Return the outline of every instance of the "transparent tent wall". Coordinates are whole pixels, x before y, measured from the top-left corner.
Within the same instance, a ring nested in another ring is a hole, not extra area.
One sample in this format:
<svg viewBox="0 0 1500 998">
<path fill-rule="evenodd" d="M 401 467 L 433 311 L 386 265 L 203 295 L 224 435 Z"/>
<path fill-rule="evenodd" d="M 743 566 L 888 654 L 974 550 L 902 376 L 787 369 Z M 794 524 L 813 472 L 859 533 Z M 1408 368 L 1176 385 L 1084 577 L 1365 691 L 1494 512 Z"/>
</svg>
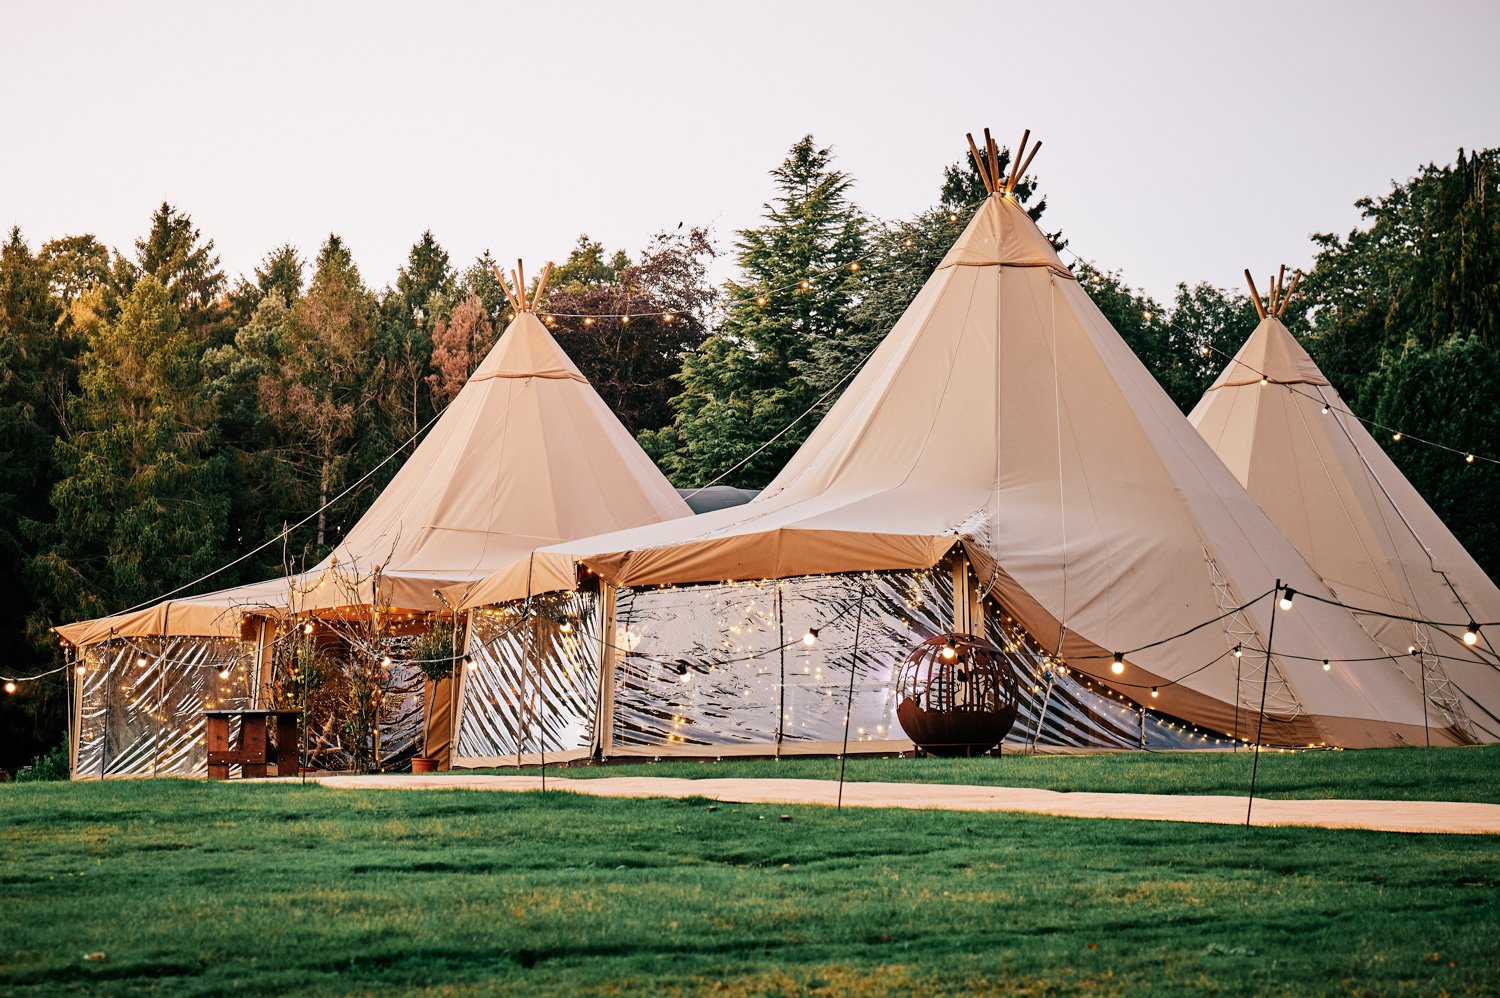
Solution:
<svg viewBox="0 0 1500 998">
<path fill-rule="evenodd" d="M 207 772 L 203 710 L 218 708 L 234 709 L 250 706 L 254 693 L 253 644 L 227 639 L 191 637 L 121 639 L 88 646 L 80 654 L 78 747 L 74 778 L 201 774 Z"/>
<path fill-rule="evenodd" d="M 476 612 L 464 685 L 455 765 L 515 765 L 541 751 L 585 755 L 596 745 L 603 756 L 702 756 L 839 752 L 843 743 L 847 709 L 850 751 L 899 751 L 911 748 L 896 718 L 895 674 L 908 653 L 923 640 L 951 630 L 954 604 L 952 575 L 947 566 L 925 571 L 813 577 L 686 587 L 617 590 L 609 639 L 600 641 L 596 596 L 573 593 L 535 615 L 540 637 L 533 639 L 520 602 Z M 1021 700 L 1016 721 L 1005 742 L 1007 748 L 1155 749 L 1213 747 L 1214 738 L 1088 686 L 1000 613 L 985 614 L 985 634 L 1000 647 L 1018 676 Z M 601 690 L 598 655 L 602 643 L 614 663 L 609 731 L 596 740 L 595 717 Z M 571 614 L 578 624 L 569 637 L 556 632 L 560 614 Z M 538 664 L 530 665 L 533 640 L 542 653 Z"/>
<path fill-rule="evenodd" d="M 595 743 L 595 719 L 599 696 L 598 595 L 589 591 L 536 597 L 528 610 L 526 601 L 485 608 L 474 612 L 468 646 L 469 659 L 460 684 L 460 707 L 454 752 L 455 765 L 497 765 L 518 763 L 531 754 L 589 755 Z"/>
<path fill-rule="evenodd" d="M 708 586 L 619 591 L 613 640 L 617 657 L 611 747 L 625 754 L 714 754 L 713 750 L 755 746 L 767 752 L 836 751 L 843 747 L 845 710 L 852 704 L 848 735 L 851 751 L 881 751 L 905 746 L 905 735 L 896 719 L 895 676 L 908 653 L 923 640 L 952 629 L 954 599 L 951 569 L 944 565 L 928 571 L 812 577 Z M 1091 748 L 1169 748 L 1199 744 L 1123 701 L 1091 691 L 1002 615 L 986 613 L 986 635 L 1003 649 L 1020 682 L 1022 704 L 1006 745 Z"/>
</svg>

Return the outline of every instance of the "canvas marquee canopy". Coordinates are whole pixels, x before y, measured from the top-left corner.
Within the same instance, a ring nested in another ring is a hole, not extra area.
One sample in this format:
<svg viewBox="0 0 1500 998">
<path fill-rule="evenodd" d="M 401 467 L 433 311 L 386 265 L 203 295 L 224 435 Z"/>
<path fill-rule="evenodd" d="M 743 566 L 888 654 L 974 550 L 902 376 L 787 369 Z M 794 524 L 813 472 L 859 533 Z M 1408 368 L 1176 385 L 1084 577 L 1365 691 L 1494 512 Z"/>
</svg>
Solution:
<svg viewBox="0 0 1500 998">
<path fill-rule="evenodd" d="M 1219 731 L 1244 730 L 1239 718 L 1266 694 L 1266 740 L 1280 743 L 1361 746 L 1420 740 L 1428 733 L 1421 685 L 1392 662 L 1351 613 L 1305 600 L 1276 618 L 1275 653 L 1265 660 L 1274 602 L 1264 597 L 1279 579 L 1301 592 L 1334 595 L 1181 414 L 1086 294 L 1006 186 L 989 177 L 993 190 L 918 295 L 822 422 L 773 482 L 748 505 L 539 549 L 475 584 L 448 590 L 468 608 L 575 586 L 579 566 L 618 588 L 931 567 L 960 543 L 991 591 L 1024 628 L 1078 670 L 1140 698 L 1159 687 L 1153 707 Z M 1110 652 L 1132 650 L 1123 676 L 1111 674 Z M 1443 728 L 1433 741 L 1460 737 Z"/>
</svg>

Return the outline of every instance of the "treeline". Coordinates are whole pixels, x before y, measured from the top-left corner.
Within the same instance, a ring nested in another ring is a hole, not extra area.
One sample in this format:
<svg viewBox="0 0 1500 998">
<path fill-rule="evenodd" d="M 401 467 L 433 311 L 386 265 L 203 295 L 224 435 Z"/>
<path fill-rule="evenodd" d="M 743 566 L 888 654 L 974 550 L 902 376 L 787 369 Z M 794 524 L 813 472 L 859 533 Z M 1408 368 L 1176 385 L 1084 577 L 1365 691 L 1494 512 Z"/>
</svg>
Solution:
<svg viewBox="0 0 1500 998">
<path fill-rule="evenodd" d="M 425 232 L 389 285 L 372 290 L 335 234 L 308 260 L 290 244 L 271 250 L 252 274 L 232 279 L 188 214 L 165 203 L 152 214 L 145 234 L 124 254 L 85 233 L 33 245 L 14 228 L 0 250 L 0 673 L 27 675 L 58 664 L 51 625 L 120 610 L 214 571 L 313 515 L 271 546 L 195 588 L 205 592 L 319 560 L 382 488 L 420 438 L 510 319 L 489 253 L 460 266 Z M 775 169 L 761 224 L 733 235 L 736 278 L 717 288 L 706 277 L 716 249 L 707 231 L 677 226 L 631 255 L 581 236 L 554 274 L 545 305 L 554 335 L 675 484 L 763 486 L 785 462 L 926 280 L 985 194 L 971 162 L 944 167 L 933 206 L 905 220 L 874 220 L 851 200 L 853 181 L 809 135 Z M 1317 235 L 1317 262 L 1290 310 L 1289 323 L 1356 411 L 1409 433 L 1485 455 L 1500 455 L 1500 411 L 1492 392 L 1500 367 L 1500 232 L 1495 149 L 1422 171 L 1384 196 L 1359 202 L 1367 223 L 1347 236 Z M 1074 269 L 1107 316 L 1180 407 L 1190 408 L 1225 362 L 1246 337 L 1257 319 L 1246 294 L 1205 284 L 1182 285 L 1165 305 L 1130 287 L 1119 273 L 1080 260 Z M 1397 462 L 1492 575 L 1500 568 L 1500 502 L 1494 465 L 1387 439 Z M 11 767 L 60 731 L 61 683 L 33 683 L 0 706 L 0 767 Z M 1044 229 L 1045 200 L 1031 178 L 1017 192 Z M 814 411 L 764 450 L 756 450 L 808 410 Z"/>
</svg>

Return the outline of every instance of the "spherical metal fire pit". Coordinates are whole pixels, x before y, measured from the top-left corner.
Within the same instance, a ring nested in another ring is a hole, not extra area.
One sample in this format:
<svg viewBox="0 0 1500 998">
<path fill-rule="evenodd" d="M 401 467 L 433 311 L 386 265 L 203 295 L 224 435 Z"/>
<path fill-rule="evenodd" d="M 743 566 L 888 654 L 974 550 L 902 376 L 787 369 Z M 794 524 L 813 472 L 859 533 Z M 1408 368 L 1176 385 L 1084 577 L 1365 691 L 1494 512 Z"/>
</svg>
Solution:
<svg viewBox="0 0 1500 998">
<path fill-rule="evenodd" d="M 999 647 L 983 637 L 959 633 L 938 634 L 914 648 L 902 664 L 897 675 L 897 717 L 906 734 L 920 748 L 932 754 L 946 756 L 979 756 L 998 745 L 1014 724 L 1019 702 L 1018 682 L 1015 673 Z"/>
</svg>

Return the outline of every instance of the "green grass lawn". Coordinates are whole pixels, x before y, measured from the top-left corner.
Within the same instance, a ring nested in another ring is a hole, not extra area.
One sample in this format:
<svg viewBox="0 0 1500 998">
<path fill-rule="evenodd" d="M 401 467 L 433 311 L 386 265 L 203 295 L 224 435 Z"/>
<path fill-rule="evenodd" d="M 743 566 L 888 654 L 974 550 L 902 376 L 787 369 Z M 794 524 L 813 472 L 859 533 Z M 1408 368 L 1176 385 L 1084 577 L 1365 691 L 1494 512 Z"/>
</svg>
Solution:
<svg viewBox="0 0 1500 998">
<path fill-rule="evenodd" d="M 1025 787 L 1069 791 L 1104 791 L 1174 794 L 1246 794 L 1252 762 L 1250 753 L 1167 752 L 1066 756 L 1012 754 L 971 759 L 901 758 L 849 758 L 845 778 L 852 781 L 949 783 Z M 1257 782 L 1258 797 L 1441 800 L 1500 803 L 1500 744 L 1481 747 L 1348 751 L 1263 752 Z M 834 757 L 709 761 L 675 761 L 559 767 L 549 767 L 549 771 L 566 777 L 655 776 L 694 778 L 749 777 L 837 779 L 840 761 Z M 516 773 L 513 769 L 483 772 Z"/>
<path fill-rule="evenodd" d="M 405 992 L 820 994 L 1005 993 L 1495 993 L 1500 990 L 1500 838 L 1067 819 L 1024 815 L 710 804 L 704 800 L 607 800 L 562 793 L 347 791 L 314 786 L 141 781 L 0 786 L 0 993 L 394 993 Z"/>
</svg>

